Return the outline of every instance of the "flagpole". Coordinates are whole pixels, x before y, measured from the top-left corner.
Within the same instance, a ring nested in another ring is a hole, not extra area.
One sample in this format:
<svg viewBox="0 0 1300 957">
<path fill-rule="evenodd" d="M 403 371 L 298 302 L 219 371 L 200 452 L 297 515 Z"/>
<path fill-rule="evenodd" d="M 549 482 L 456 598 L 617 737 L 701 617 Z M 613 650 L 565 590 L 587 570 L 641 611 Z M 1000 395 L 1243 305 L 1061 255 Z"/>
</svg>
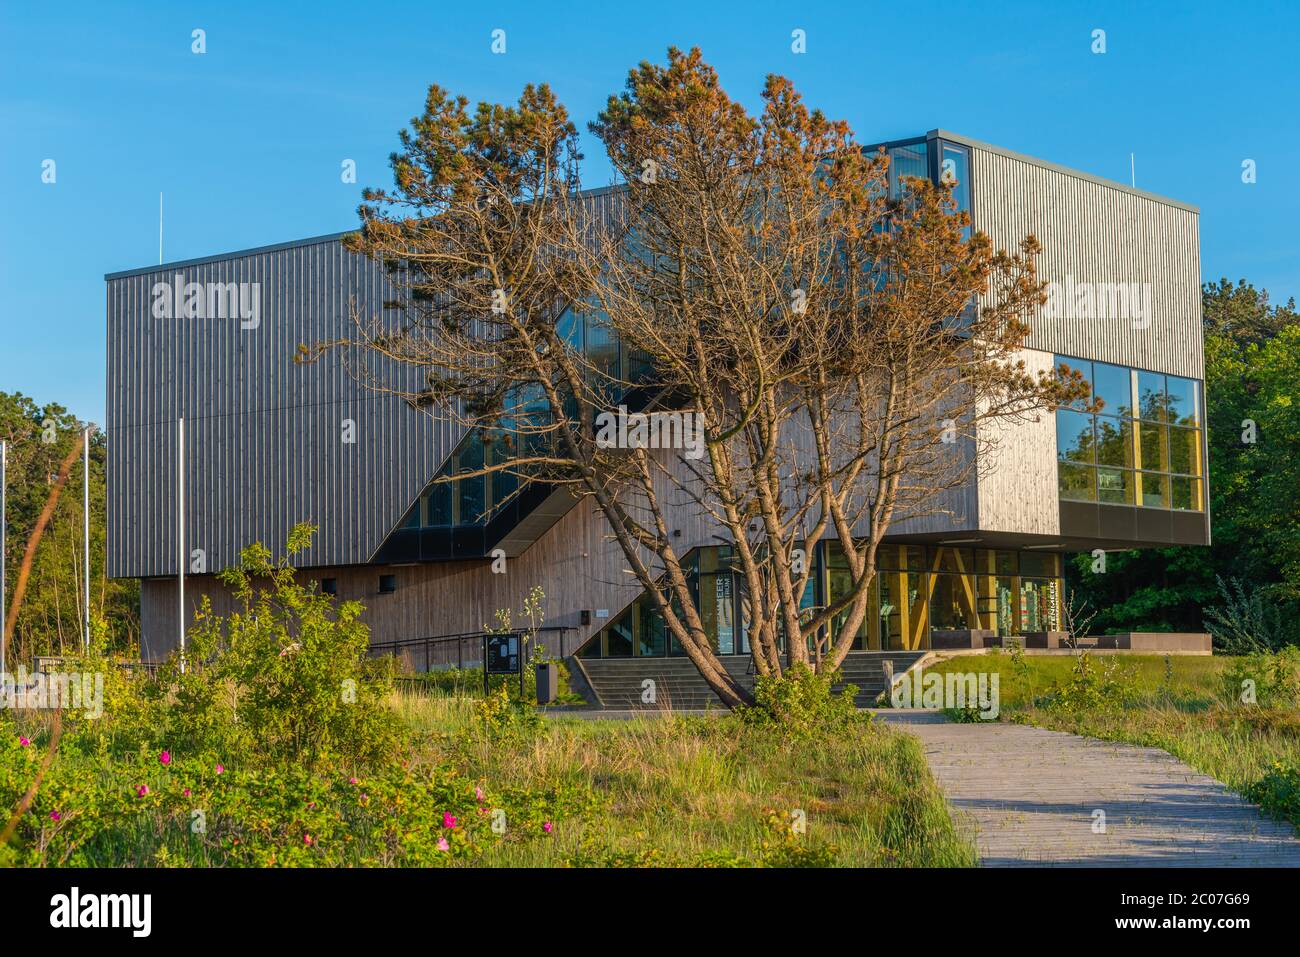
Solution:
<svg viewBox="0 0 1300 957">
<path fill-rule="evenodd" d="M 184 458 L 184 421 L 183 416 L 178 419 L 177 500 L 178 508 L 177 524 L 178 534 L 178 627 L 181 673 L 185 672 L 185 603 L 184 598 L 185 576 L 185 553 Z"/>
<path fill-rule="evenodd" d="M 91 587 L 90 554 L 90 441 L 91 429 L 86 427 L 83 434 L 83 508 L 84 578 L 85 582 L 83 651 L 89 654 L 90 640 L 90 591 Z"/>
</svg>

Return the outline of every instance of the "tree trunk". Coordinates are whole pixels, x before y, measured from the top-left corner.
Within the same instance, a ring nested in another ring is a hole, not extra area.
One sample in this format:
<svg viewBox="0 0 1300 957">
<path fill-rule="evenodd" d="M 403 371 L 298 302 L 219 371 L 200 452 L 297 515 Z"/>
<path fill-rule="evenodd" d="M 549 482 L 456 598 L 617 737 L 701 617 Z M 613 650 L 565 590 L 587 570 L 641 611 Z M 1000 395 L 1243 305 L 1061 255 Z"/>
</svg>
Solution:
<svg viewBox="0 0 1300 957">
<path fill-rule="evenodd" d="M 54 512 L 63 489 L 66 484 L 72 467 L 81 452 L 83 435 L 79 432 L 68 455 L 62 463 L 58 475 L 36 524 L 28 540 L 15 585 L 14 593 L 4 626 L 6 645 L 11 642 L 19 610 L 24 598 L 37 548 Z"/>
</svg>

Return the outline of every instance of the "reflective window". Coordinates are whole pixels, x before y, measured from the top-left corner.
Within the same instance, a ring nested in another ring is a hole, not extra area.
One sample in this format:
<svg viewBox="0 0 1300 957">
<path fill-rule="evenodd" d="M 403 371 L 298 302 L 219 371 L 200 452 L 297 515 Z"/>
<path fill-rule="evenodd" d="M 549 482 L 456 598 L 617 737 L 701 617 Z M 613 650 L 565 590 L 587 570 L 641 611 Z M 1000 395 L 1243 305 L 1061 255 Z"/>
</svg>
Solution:
<svg viewBox="0 0 1300 957">
<path fill-rule="evenodd" d="M 1137 374 L 1138 388 L 1138 398 L 1140 417 L 1144 420 L 1159 422 L 1167 422 L 1166 413 L 1167 399 L 1165 391 L 1165 375 L 1139 370 Z"/>
<path fill-rule="evenodd" d="M 1096 461 L 1098 465 L 1129 468 L 1134 466 L 1133 425 L 1131 420 L 1108 416 L 1097 415 L 1095 422 L 1096 442 Z"/>
<path fill-rule="evenodd" d="M 902 195 L 905 177 L 929 179 L 928 154 L 927 143 L 923 141 L 915 144 L 894 147 L 888 150 L 890 161 L 889 171 L 890 197 L 897 198 Z"/>
<path fill-rule="evenodd" d="M 1196 381 L 1174 376 L 1166 376 L 1169 423 L 1186 426 L 1196 426 L 1201 424 L 1198 407 Z"/>
<path fill-rule="evenodd" d="M 1131 374 L 1129 369 L 1099 362 L 1093 364 L 1093 396 L 1101 400 L 1102 405 L 1099 411 L 1112 416 L 1132 416 Z"/>
<path fill-rule="evenodd" d="M 1058 458 L 1063 461 L 1086 463 L 1092 464 L 1095 460 L 1095 449 L 1093 431 L 1093 416 L 1071 410 L 1059 410 L 1057 416 L 1057 438 Z"/>
<path fill-rule="evenodd" d="M 1133 471 L 1104 468 L 1098 468 L 1097 473 L 1098 501 L 1113 504 L 1133 504 L 1134 496 Z"/>
<path fill-rule="evenodd" d="M 1058 489 L 1061 500 L 1095 501 L 1107 504 L 1204 511 L 1204 427 L 1197 380 L 1060 356 L 1055 363 L 1083 373 L 1090 383 L 1092 396 L 1101 402 L 1099 413 L 1084 413 L 1077 407 L 1057 410 Z"/>
</svg>

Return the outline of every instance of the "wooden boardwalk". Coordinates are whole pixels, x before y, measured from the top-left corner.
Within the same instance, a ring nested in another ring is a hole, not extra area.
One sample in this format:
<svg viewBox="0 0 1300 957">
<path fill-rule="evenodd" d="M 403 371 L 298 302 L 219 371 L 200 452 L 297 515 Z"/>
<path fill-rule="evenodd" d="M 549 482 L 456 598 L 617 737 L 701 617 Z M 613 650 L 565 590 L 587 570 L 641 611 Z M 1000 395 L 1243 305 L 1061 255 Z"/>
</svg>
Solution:
<svg viewBox="0 0 1300 957">
<path fill-rule="evenodd" d="M 921 739 L 931 769 L 947 797 L 958 825 L 974 836 L 984 866 L 1300 866 L 1300 845 L 1290 824 L 1274 821 L 1219 782 L 1158 749 L 1099 741 L 1071 734 L 1006 723 L 962 724 L 948 722 L 940 713 L 881 710 L 877 716 Z M 1096 811 L 1104 812 L 1105 833 L 1095 831 Z"/>
</svg>

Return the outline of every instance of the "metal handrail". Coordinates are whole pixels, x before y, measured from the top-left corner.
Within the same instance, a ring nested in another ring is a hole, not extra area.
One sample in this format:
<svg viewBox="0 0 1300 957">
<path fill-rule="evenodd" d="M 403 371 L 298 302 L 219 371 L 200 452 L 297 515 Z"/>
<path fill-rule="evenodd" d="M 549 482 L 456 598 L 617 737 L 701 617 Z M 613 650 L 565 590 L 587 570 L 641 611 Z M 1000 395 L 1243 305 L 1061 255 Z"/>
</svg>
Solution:
<svg viewBox="0 0 1300 957">
<path fill-rule="evenodd" d="M 398 655 L 401 651 L 413 648 L 423 648 L 426 667 L 431 661 L 430 652 L 434 647 L 452 642 L 457 643 L 457 669 L 464 670 L 464 643 L 471 640 L 480 644 L 488 634 L 512 635 L 521 639 L 527 636 L 535 635 L 540 636 L 546 633 L 559 633 L 560 657 L 568 657 L 568 650 L 565 638 L 568 632 L 578 632 L 577 626 L 543 626 L 535 629 L 514 629 L 504 632 L 491 632 L 484 630 L 456 634 L 406 639 L 372 643 L 369 648 L 371 656 Z"/>
</svg>

